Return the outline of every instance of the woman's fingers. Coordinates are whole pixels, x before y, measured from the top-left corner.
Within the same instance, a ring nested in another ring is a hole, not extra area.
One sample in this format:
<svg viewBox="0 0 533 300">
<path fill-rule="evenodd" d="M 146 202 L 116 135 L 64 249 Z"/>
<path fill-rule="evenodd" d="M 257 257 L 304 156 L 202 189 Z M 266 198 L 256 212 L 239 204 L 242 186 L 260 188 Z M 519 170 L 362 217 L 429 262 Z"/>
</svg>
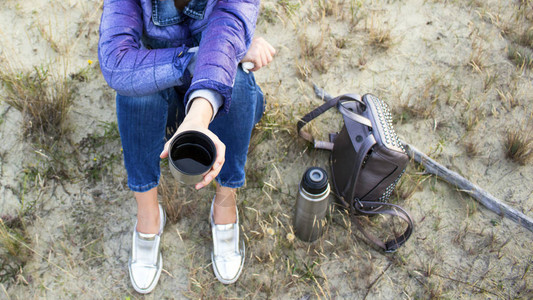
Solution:
<svg viewBox="0 0 533 300">
<path fill-rule="evenodd" d="M 161 160 L 162 159 L 168 157 L 168 150 L 170 142 L 170 140 L 165 143 L 164 148 L 160 155 Z"/>
<path fill-rule="evenodd" d="M 256 71 L 263 67 L 268 65 L 273 59 L 273 58 L 270 52 L 267 48 L 261 48 L 259 52 L 255 58 L 254 64 L 254 68 L 250 70 L 252 71 Z"/>
<path fill-rule="evenodd" d="M 195 188 L 198 190 L 208 185 L 220 172 L 225 160 L 225 152 L 226 146 L 213 134 L 207 134 L 214 142 L 217 153 L 215 161 L 210 171 L 205 175 L 200 183 L 196 184 Z"/>
<path fill-rule="evenodd" d="M 277 52 L 263 37 L 259 37 L 253 39 L 251 46 L 247 53 L 241 62 L 245 62 L 249 61 L 254 63 L 254 68 L 250 69 L 250 71 L 256 71 L 263 67 L 268 65 L 273 59 L 273 55 Z"/>
<path fill-rule="evenodd" d="M 276 54 L 276 51 L 274 47 L 267 42 L 265 41 L 267 45 L 267 47 L 271 55 L 272 56 Z"/>
<path fill-rule="evenodd" d="M 267 63 L 268 65 L 273 59 L 273 57 L 270 51 L 266 50 L 265 53 L 265 55 Z"/>
<path fill-rule="evenodd" d="M 270 63 L 273 59 L 273 55 L 275 55 L 276 51 L 274 47 L 267 42 L 267 41 L 262 38 L 260 38 L 261 40 L 262 50 L 266 56 L 267 58 L 267 63 Z"/>
<path fill-rule="evenodd" d="M 258 70 L 262 67 L 263 67 L 262 61 L 259 54 L 257 55 L 259 56 L 254 59 L 254 69 L 253 67 L 250 71 L 254 72 Z"/>
<path fill-rule="evenodd" d="M 261 57 L 263 66 L 265 66 L 269 64 L 271 60 L 270 58 L 269 60 L 269 52 L 264 49 L 266 51 L 262 51 L 262 53 Z"/>
<path fill-rule="evenodd" d="M 215 146 L 216 151 L 216 155 L 215 160 L 211 168 L 204 176 L 201 182 L 198 182 L 195 186 L 196 189 L 200 189 L 204 187 L 210 183 L 220 172 L 225 160 L 225 155 L 226 147 L 222 141 L 212 132 L 201 124 L 193 121 L 188 121 L 187 117 L 180 126 L 174 135 L 170 140 L 165 143 L 164 148 L 160 155 L 161 158 L 165 158 L 169 156 L 169 148 L 172 140 L 177 136 L 183 132 L 188 131 L 195 131 L 200 132 L 208 136 L 213 142 Z"/>
</svg>

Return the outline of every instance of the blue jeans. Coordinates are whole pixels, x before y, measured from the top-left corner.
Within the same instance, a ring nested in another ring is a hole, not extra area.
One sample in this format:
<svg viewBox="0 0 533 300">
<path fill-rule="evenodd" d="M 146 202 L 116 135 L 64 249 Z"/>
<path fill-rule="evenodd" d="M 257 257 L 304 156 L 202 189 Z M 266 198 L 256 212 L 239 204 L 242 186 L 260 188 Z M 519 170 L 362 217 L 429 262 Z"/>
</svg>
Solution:
<svg viewBox="0 0 533 300">
<path fill-rule="evenodd" d="M 184 92 L 174 88 L 170 88 L 151 95 L 140 97 L 128 97 L 117 94 L 116 100 L 117 118 L 123 149 L 124 161 L 128 176 L 128 187 L 135 192 L 145 192 L 157 186 L 160 178 L 160 155 L 166 141 L 183 121 L 185 108 L 183 98 Z M 246 74 L 239 66 L 233 89 L 231 106 L 228 114 L 219 113 L 208 127 L 226 145 L 225 162 L 216 180 L 222 186 L 234 188 L 242 186 L 246 180 L 244 170 L 252 129 L 262 116 L 264 111 L 264 97 L 252 73 Z"/>
</svg>

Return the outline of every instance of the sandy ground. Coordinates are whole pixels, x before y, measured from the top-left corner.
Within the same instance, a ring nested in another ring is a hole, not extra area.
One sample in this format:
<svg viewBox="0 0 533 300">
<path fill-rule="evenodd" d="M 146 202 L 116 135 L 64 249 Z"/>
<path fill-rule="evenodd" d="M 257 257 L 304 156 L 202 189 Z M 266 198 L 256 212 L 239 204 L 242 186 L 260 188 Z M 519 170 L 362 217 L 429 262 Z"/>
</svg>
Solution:
<svg viewBox="0 0 533 300">
<path fill-rule="evenodd" d="M 208 215 L 213 186 L 199 192 L 174 185 L 167 168 L 163 167 L 164 186 L 161 197 L 172 215 L 163 238 L 164 271 L 156 290 L 145 298 L 253 298 L 294 299 L 323 298 L 350 299 L 473 298 L 484 299 L 533 298 L 533 233 L 485 209 L 474 200 L 411 163 L 400 189 L 406 197 L 397 202 L 412 213 L 416 229 L 410 241 L 396 254 L 384 254 L 362 239 L 342 212 L 332 211 L 324 237 L 312 245 L 290 238 L 293 207 L 300 176 L 309 165 L 327 166 L 328 153 L 311 149 L 295 132 L 296 120 L 321 102 L 314 96 L 312 85 L 317 84 L 333 95 L 350 92 L 377 94 L 390 105 L 395 115 L 395 125 L 400 137 L 528 216 L 533 217 L 533 165 L 519 165 L 505 157 L 505 142 L 508 129 L 517 128 L 532 131 L 533 84 L 531 70 L 512 63 L 507 54 L 514 35 L 532 26 L 533 4 L 529 1 L 312 1 L 263 1 L 256 34 L 264 37 L 279 51 L 271 65 L 255 73 L 267 99 L 266 115 L 254 131 L 247 168 L 247 184 L 239 193 L 240 212 L 247 249 L 245 270 L 236 285 L 225 286 L 217 282 L 211 271 Z M 45 65 L 58 77 L 85 72 L 85 80 L 74 80 L 75 98 L 67 121 L 71 131 L 61 144 L 68 176 L 37 176 L 28 181 L 29 170 L 44 170 L 54 159 L 22 135 L 23 120 L 20 112 L 0 102 L 0 217 L 5 218 L 24 213 L 28 261 L 0 284 L 0 298 L 22 299 L 35 298 L 143 298 L 130 287 L 127 267 L 135 209 L 132 193 L 127 189 L 119 141 L 115 133 L 114 94 L 98 72 L 97 43 L 102 1 L 8 1 L 0 3 L 0 65 L 7 70 L 26 70 Z M 340 129 L 341 117 L 330 111 L 309 127 L 314 133 L 324 138 L 328 132 Z M 95 139 L 106 143 L 86 145 Z M 413 194 L 404 191 L 417 186 Z"/>
</svg>

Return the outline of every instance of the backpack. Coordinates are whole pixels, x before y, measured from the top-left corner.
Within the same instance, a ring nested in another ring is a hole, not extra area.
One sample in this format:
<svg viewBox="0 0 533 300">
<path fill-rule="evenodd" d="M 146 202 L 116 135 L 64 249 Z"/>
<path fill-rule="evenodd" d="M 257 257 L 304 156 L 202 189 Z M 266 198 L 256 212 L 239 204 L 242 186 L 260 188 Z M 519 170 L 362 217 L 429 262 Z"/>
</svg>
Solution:
<svg viewBox="0 0 533 300">
<path fill-rule="evenodd" d="M 390 196 L 403 173 L 409 160 L 404 148 L 393 128 L 391 114 L 388 105 L 372 94 L 366 94 L 362 96 L 354 94 L 345 94 L 332 99 L 325 98 L 327 102 L 305 115 L 297 124 L 297 129 L 300 136 L 313 143 L 315 148 L 331 150 L 330 162 L 331 166 L 331 179 L 338 205 L 347 210 L 358 228 L 366 237 L 387 252 L 394 252 L 408 240 L 413 230 L 414 225 L 411 217 L 408 212 L 396 204 L 388 203 Z M 403 233 L 385 242 L 365 230 L 357 217 L 363 215 L 378 215 L 385 214 L 400 218 L 407 223 L 407 227 Z M 309 122 L 334 106 L 343 116 L 344 124 L 340 132 L 330 134 L 330 142 L 316 140 L 307 132 L 301 130 Z"/>
</svg>

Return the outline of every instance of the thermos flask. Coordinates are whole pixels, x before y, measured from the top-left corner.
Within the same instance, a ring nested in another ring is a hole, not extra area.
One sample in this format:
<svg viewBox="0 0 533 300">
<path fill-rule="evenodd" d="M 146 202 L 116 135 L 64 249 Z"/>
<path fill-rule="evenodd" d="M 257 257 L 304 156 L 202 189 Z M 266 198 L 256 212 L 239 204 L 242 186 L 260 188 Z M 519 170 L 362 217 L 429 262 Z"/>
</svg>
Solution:
<svg viewBox="0 0 533 300">
<path fill-rule="evenodd" d="M 311 167 L 306 170 L 300 183 L 298 197 L 297 195 L 294 223 L 295 235 L 304 241 L 311 242 L 321 236 L 325 222 L 325 218 L 329 205 L 329 198 L 330 188 L 326 171 L 318 167 Z"/>
</svg>

